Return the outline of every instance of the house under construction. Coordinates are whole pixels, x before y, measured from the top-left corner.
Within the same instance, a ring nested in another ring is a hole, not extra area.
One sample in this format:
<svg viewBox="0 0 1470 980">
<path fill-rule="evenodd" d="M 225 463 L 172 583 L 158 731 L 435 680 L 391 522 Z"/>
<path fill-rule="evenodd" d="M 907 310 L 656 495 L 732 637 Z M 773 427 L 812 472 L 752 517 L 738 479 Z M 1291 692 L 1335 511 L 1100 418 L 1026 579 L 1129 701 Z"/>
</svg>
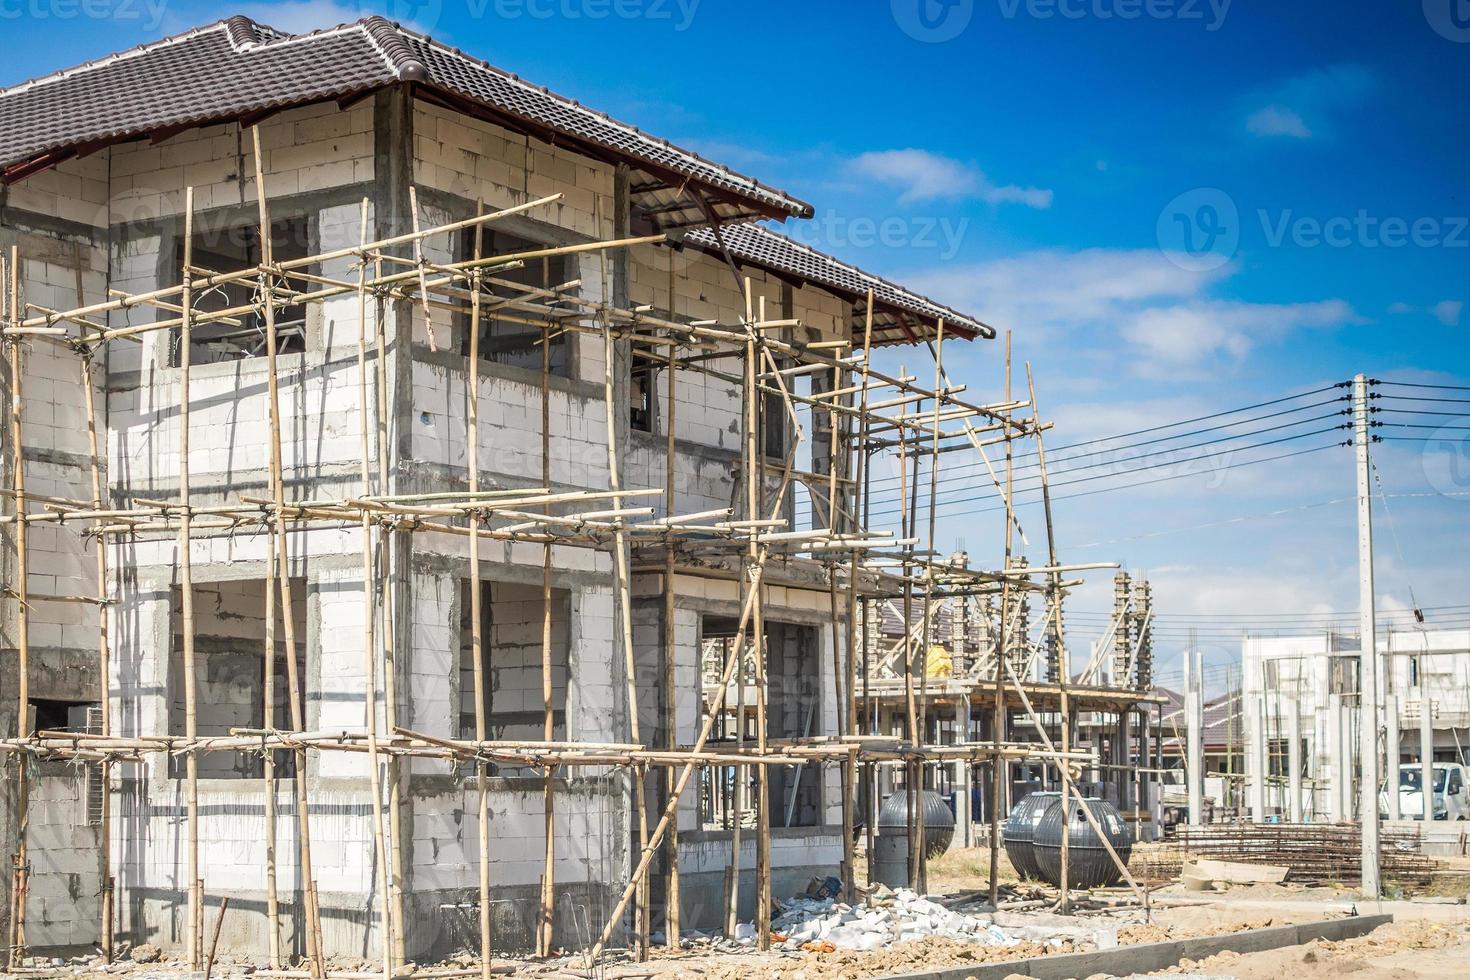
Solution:
<svg viewBox="0 0 1470 980">
<path fill-rule="evenodd" d="M 330 957 L 370 957 L 391 977 L 409 962 L 470 948 L 487 978 L 493 949 L 604 949 L 753 917 L 764 942 L 773 898 L 834 873 L 852 890 L 863 811 L 881 792 L 950 771 L 1045 761 L 1067 786 L 1095 756 L 1068 743 L 1076 712 L 1146 701 L 1137 688 L 1089 693 L 1058 673 L 982 670 L 989 722 L 932 739 L 924 715 L 947 694 L 913 641 L 873 671 L 858 629 L 886 601 L 926 611 L 948 596 L 987 597 L 998 637 L 1020 597 L 1046 609 L 1052 659 L 1063 649 L 1061 599 L 1080 566 L 1012 564 L 1012 520 L 1003 520 L 1007 562 L 997 571 L 950 564 L 932 552 L 937 471 L 946 453 L 1002 454 L 1045 431 L 1030 384 L 988 399 L 946 375 L 945 345 L 995 336 L 992 328 L 753 223 L 810 216 L 808 204 L 378 17 L 301 37 L 237 17 L 0 91 L 6 424 L 4 430 L 3 840 L 10 859 L 4 927 L 10 967 L 38 948 L 154 942 L 199 963 L 217 919 L 220 949 L 325 976 Z M 923 476 L 929 525 L 871 529 L 862 517 L 871 467 L 880 454 Z M 882 372 L 872 354 L 895 343 L 925 347 L 926 368 Z M 708 817 L 723 786 L 750 787 L 747 814 L 722 827 Z M 1018 738 L 1005 719 L 1049 717 Z"/>
</svg>

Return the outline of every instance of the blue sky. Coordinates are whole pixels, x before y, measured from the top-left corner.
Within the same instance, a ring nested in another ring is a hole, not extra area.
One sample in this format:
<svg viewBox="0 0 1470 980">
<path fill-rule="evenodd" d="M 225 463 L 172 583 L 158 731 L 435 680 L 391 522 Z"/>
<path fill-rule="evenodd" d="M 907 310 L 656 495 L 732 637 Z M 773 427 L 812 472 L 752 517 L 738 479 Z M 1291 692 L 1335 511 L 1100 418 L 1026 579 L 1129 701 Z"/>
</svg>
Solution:
<svg viewBox="0 0 1470 980">
<path fill-rule="evenodd" d="M 1470 386 L 1470 204 L 1464 191 L 1470 112 L 1470 0 L 1298 0 L 873 0 L 863 3 L 766 3 L 755 0 L 344 0 L 220 7 L 172 0 L 0 0 L 6 47 L 2 85 L 239 11 L 286 29 L 308 29 L 378 11 L 814 202 L 818 219 L 787 230 L 819 247 L 1013 330 L 1016 364 L 1032 363 L 1057 446 L 1234 408 L 1344 380 L 1356 372 L 1406 382 Z M 1212 663 L 1239 650 L 1221 622 L 1301 623 L 1356 606 L 1354 511 L 1352 465 L 1347 449 L 1058 503 L 1057 536 L 1068 560 L 1119 560 L 1154 579 L 1160 613 L 1178 616 L 1159 633 L 1166 662 L 1183 647 L 1185 624 L 1198 622 Z M 1470 447 L 1452 442 L 1384 444 L 1377 455 L 1392 521 L 1379 513 L 1380 605 L 1402 607 L 1469 604 L 1470 496 Z M 970 513 L 984 487 L 958 480 L 939 524 L 942 549 L 960 539 L 981 562 L 998 564 L 999 521 Z M 946 365 L 975 392 L 998 398 L 1001 344 L 952 346 Z M 1103 609 L 1112 586 L 1104 573 L 1078 595 L 1078 611 Z M 1033 558 L 1042 558 L 1039 512 L 1023 511 Z M 928 355 L 910 351 L 890 359 L 921 370 Z M 1246 451 L 1217 461 L 1239 462 L 1269 451 Z M 1077 645 L 1089 635 L 1078 615 Z"/>
</svg>

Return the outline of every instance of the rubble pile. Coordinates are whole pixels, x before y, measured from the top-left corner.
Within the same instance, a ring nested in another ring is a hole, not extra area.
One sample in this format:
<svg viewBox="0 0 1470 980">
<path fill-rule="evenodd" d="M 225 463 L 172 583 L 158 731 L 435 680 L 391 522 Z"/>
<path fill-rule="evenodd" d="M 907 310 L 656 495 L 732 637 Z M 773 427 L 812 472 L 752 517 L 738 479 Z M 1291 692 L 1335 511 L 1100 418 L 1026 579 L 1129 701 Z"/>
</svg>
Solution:
<svg viewBox="0 0 1470 980">
<path fill-rule="evenodd" d="M 1015 946 L 1022 940 L 993 923 L 989 917 L 958 913 L 903 888 L 893 892 L 883 889 L 862 905 L 852 906 L 827 898 L 796 897 L 783 902 L 779 914 L 772 919 L 772 940 L 785 936 L 780 946 L 786 949 L 801 949 L 815 946 L 868 951 L 917 938 L 942 937 L 975 944 Z"/>
</svg>

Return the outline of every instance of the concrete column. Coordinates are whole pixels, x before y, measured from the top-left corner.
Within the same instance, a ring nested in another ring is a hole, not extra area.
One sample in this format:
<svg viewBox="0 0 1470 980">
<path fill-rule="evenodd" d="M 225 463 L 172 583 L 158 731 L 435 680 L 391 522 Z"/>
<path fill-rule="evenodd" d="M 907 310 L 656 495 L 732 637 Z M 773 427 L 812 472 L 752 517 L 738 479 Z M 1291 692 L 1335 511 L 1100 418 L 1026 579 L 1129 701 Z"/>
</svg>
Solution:
<svg viewBox="0 0 1470 980">
<path fill-rule="evenodd" d="M 1186 744 L 1185 767 L 1189 822 L 1196 825 L 1204 822 L 1203 807 L 1204 756 L 1203 747 L 1202 654 L 1196 650 L 1186 652 L 1186 686 L 1184 710 L 1186 722 Z"/>
<path fill-rule="evenodd" d="M 1343 762 L 1345 754 L 1343 743 L 1344 712 L 1341 694 L 1330 693 L 1328 697 L 1328 704 L 1326 724 L 1326 754 L 1328 774 L 1327 815 L 1331 823 L 1344 821 L 1343 798 L 1344 771 Z"/>
<path fill-rule="evenodd" d="M 1390 650 L 1382 657 L 1384 680 L 1383 688 L 1384 736 L 1384 775 L 1388 788 L 1387 796 L 1388 818 L 1395 821 L 1401 818 L 1400 801 L 1397 789 L 1401 750 L 1401 743 L 1398 694 L 1399 688 L 1396 675 L 1396 659 L 1392 656 L 1390 639 Z"/>
<path fill-rule="evenodd" d="M 1295 695 L 1292 696 L 1286 719 L 1286 730 L 1288 742 L 1288 766 L 1286 816 L 1293 823 L 1300 823 L 1303 819 L 1302 790 L 1302 763 L 1300 717 L 1300 704 Z"/>
<path fill-rule="evenodd" d="M 958 766 L 956 782 L 956 821 L 959 828 L 961 847 L 974 847 L 973 824 L 971 810 L 971 784 L 972 766 L 969 760 L 958 760 L 956 764 Z M 969 741 L 971 705 L 967 693 L 958 699 L 957 711 L 959 728 L 958 737 L 959 741 L 964 742 Z"/>
<path fill-rule="evenodd" d="M 1261 823 L 1265 821 L 1266 795 L 1266 762 L 1264 716 L 1261 689 L 1251 684 L 1249 676 L 1243 678 L 1241 693 L 1244 712 L 1244 727 L 1246 791 L 1246 802 L 1252 822 Z"/>
</svg>

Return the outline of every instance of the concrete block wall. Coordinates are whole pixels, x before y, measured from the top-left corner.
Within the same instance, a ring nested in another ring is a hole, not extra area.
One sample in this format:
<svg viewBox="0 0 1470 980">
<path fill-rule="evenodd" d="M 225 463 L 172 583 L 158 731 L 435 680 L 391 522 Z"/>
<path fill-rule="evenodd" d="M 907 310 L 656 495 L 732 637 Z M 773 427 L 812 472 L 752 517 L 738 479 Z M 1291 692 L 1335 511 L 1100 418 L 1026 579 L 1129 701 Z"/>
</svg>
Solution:
<svg viewBox="0 0 1470 980">
<path fill-rule="evenodd" d="M 487 666 L 484 680 L 490 695 L 490 712 L 486 722 L 489 739 L 540 739 L 544 736 L 542 654 L 544 602 L 541 586 L 492 581 L 481 583 L 490 626 L 484 637 Z M 551 630 L 552 702 L 557 740 L 564 735 L 570 629 L 570 596 L 564 588 L 551 590 Z M 473 737 L 475 707 L 468 579 L 463 581 L 460 613 L 459 705 L 461 737 Z"/>
<path fill-rule="evenodd" d="M 44 763 L 32 785 L 29 814 L 28 842 L 31 870 L 26 926 L 28 942 L 41 947 L 85 946 L 95 941 L 99 933 L 101 883 L 99 827 L 89 822 L 86 789 L 87 775 L 92 767 Z"/>
</svg>

